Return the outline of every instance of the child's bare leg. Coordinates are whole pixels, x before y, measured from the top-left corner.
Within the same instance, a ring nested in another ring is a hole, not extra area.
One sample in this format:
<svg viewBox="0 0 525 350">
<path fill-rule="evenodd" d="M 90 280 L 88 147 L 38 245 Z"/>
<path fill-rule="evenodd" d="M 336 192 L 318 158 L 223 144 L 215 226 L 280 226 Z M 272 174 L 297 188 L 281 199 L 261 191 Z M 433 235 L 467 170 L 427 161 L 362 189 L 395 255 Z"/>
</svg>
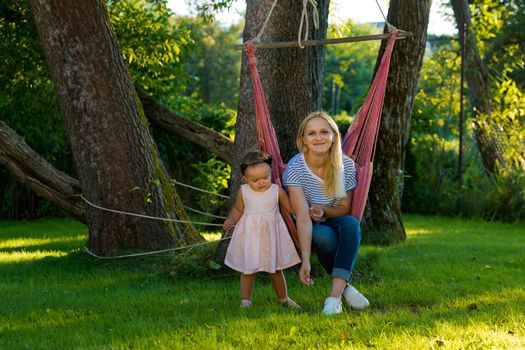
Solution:
<svg viewBox="0 0 525 350">
<path fill-rule="evenodd" d="M 280 270 L 273 273 L 269 273 L 270 278 L 278 300 L 283 300 L 287 298 L 287 296 L 288 298 L 286 281 L 282 270 Z"/>
<path fill-rule="evenodd" d="M 270 278 L 278 300 L 280 303 L 287 307 L 295 309 L 299 309 L 301 307 L 288 297 L 286 281 L 282 269 L 273 273 L 269 273 Z"/>
<path fill-rule="evenodd" d="M 240 277 L 240 288 L 241 306 L 244 307 L 249 307 L 251 304 L 252 292 L 254 284 L 255 278 L 255 274 L 241 274 Z"/>
</svg>

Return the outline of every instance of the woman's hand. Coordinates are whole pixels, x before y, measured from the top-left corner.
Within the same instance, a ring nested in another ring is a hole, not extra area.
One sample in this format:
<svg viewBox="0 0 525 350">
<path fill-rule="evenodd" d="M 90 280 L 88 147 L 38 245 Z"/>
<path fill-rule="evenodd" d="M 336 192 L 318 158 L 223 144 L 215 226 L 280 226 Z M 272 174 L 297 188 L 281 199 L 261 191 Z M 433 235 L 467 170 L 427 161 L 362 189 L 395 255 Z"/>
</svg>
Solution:
<svg viewBox="0 0 525 350">
<path fill-rule="evenodd" d="M 311 265 L 309 260 L 303 260 L 299 273 L 299 277 L 301 282 L 306 285 L 309 286 L 314 284 L 314 281 L 310 276 Z"/>
<path fill-rule="evenodd" d="M 322 206 L 318 204 L 313 204 L 310 208 L 310 217 L 316 222 L 321 221 L 324 216 L 324 210 Z"/>
</svg>

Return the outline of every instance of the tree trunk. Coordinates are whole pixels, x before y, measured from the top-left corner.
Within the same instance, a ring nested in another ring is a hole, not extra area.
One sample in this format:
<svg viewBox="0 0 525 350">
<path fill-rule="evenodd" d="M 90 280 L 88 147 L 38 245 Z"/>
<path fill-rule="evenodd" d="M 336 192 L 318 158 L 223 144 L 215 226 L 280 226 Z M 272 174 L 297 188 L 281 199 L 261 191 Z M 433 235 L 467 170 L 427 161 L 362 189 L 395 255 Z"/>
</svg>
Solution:
<svg viewBox="0 0 525 350">
<path fill-rule="evenodd" d="M 82 190 L 85 197 L 92 202 L 103 207 L 158 217 L 166 217 L 187 220 L 186 214 L 161 162 L 156 146 L 151 137 L 144 114 L 110 23 L 105 5 L 101 0 L 92 0 L 65 2 L 57 0 L 30 0 L 30 4 L 57 93 Z M 107 255 L 123 249 L 154 249 L 194 242 L 202 239 L 189 224 L 138 218 L 105 211 L 88 206 L 86 210 L 86 217 L 89 229 L 89 248 L 98 254 Z"/>
<path fill-rule="evenodd" d="M 413 36 L 396 42 L 392 55 L 375 157 L 374 170 L 364 222 L 365 231 L 369 235 L 365 240 L 382 244 L 386 244 L 407 239 L 401 216 L 401 197 L 403 190 L 403 181 L 405 146 L 408 140 L 410 120 L 419 76 L 425 50 L 427 28 L 431 4 L 431 0 L 391 0 L 387 20 L 395 27 L 412 32 Z M 386 42 L 383 42 L 379 54 L 379 59 L 383 54 Z"/>
<path fill-rule="evenodd" d="M 302 48 L 270 49 L 256 51 L 257 65 L 269 110 L 279 143 L 282 157 L 285 162 L 296 152 L 295 135 L 300 123 L 305 116 L 311 112 L 320 109 L 323 83 L 324 46 Z M 243 54 L 241 71 L 239 101 L 232 163 L 231 200 L 235 198 L 236 192 L 241 182 L 241 174 L 238 166 L 242 157 L 247 151 L 259 148 L 256 134 L 253 85 L 247 57 Z M 277 41 L 297 41 L 302 9 L 302 2 L 291 0 L 278 1 L 273 11 L 264 33 L 261 38 L 262 42 Z M 273 2 L 249 0 L 247 3 L 245 28 L 243 34 L 244 41 L 251 40 L 259 33 Z M 318 4 L 320 24 L 318 30 L 314 29 L 311 11 L 309 11 L 310 32 L 308 38 L 313 39 L 326 38 L 329 0 L 320 0 Z M 225 240 L 218 248 L 217 259 L 222 261 L 229 241 Z"/>
<path fill-rule="evenodd" d="M 26 185 L 37 194 L 62 209 L 69 214 L 79 220 L 85 223 L 85 208 L 78 197 L 73 196 L 80 191 L 78 181 L 66 174 L 56 169 L 26 144 L 24 140 L 4 122 L 0 121 L 0 162 L 12 173 L 17 177 L 20 182 Z"/>
<path fill-rule="evenodd" d="M 491 98 L 489 90 L 489 74 L 486 66 L 481 58 L 474 33 L 469 34 L 471 26 L 471 19 L 468 2 L 465 0 L 451 0 L 457 27 L 459 32 L 459 38 L 463 37 L 465 30 L 464 24 L 467 28 L 467 32 L 465 65 L 465 76 L 474 110 L 475 115 L 474 130 L 483 165 L 488 172 L 495 173 L 497 170 L 496 164 L 499 163 L 500 167 L 505 167 L 505 161 L 503 155 L 503 148 L 500 135 L 490 118 L 492 109 Z M 459 39 L 461 46 L 464 46 L 464 41 Z"/>
</svg>

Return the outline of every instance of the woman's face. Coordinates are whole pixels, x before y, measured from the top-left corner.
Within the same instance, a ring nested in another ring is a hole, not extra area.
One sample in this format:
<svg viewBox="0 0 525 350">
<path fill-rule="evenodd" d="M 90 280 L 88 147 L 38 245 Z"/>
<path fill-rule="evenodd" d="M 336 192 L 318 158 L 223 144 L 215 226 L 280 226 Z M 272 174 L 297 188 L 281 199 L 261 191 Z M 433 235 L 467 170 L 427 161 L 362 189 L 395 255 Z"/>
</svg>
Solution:
<svg viewBox="0 0 525 350">
<path fill-rule="evenodd" d="M 308 152 L 319 154 L 325 154 L 329 152 L 333 142 L 334 142 L 335 136 L 329 124 L 325 119 L 317 117 L 319 118 L 314 118 L 308 121 L 306 124 L 303 136 L 303 141 L 307 148 Z"/>
<path fill-rule="evenodd" d="M 257 163 L 246 168 L 244 173 L 244 177 L 246 181 L 250 188 L 254 191 L 260 192 L 264 192 L 270 188 L 271 184 L 271 167 L 266 163 Z"/>
</svg>

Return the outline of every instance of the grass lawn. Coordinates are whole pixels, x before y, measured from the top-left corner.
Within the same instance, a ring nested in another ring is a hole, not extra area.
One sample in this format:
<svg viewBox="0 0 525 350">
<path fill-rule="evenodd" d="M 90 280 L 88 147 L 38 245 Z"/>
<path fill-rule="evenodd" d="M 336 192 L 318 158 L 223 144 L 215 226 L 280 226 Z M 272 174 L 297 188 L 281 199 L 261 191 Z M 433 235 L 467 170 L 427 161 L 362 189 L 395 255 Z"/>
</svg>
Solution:
<svg viewBox="0 0 525 350">
<path fill-rule="evenodd" d="M 405 216 L 408 242 L 392 247 L 363 246 L 361 250 L 355 285 L 371 302 L 371 308 L 359 312 L 346 309 L 343 315 L 327 317 L 320 313 L 331 282 L 326 274 L 319 272 L 314 286 L 306 287 L 299 284 L 295 270 L 287 271 L 290 296 L 303 306 L 301 311 L 291 311 L 276 305 L 270 281 L 262 276 L 256 282 L 252 308 L 244 311 L 238 307 L 238 276 L 223 269 L 217 271 L 197 264 L 189 255 L 151 257 L 129 260 L 96 260 L 83 251 L 87 235 L 86 227 L 74 221 L 53 219 L 30 222 L 0 222 L 0 349 L 189 349 L 267 349 L 365 349 L 525 349 L 525 224 L 504 224 L 433 217 Z"/>
</svg>

